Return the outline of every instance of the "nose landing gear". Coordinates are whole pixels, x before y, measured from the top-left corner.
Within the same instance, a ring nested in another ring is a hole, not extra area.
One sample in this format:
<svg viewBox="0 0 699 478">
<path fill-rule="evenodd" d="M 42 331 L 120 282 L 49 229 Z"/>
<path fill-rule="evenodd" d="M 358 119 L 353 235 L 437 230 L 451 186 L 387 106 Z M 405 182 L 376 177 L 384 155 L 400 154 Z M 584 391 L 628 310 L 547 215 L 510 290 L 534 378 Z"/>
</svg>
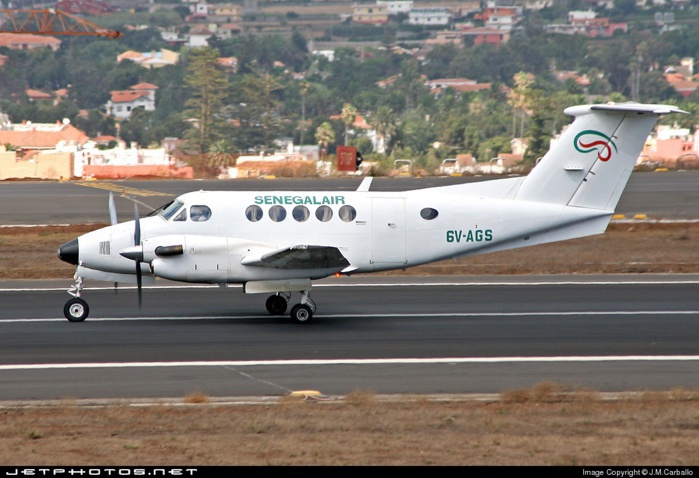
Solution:
<svg viewBox="0 0 699 478">
<path fill-rule="evenodd" d="M 82 277 L 75 276 L 75 282 L 73 287 L 67 291 L 73 298 L 67 301 L 64 307 L 64 316 L 71 322 L 82 322 L 89 316 L 89 307 L 86 301 L 79 297 L 83 287 L 82 283 L 83 281 Z"/>
</svg>

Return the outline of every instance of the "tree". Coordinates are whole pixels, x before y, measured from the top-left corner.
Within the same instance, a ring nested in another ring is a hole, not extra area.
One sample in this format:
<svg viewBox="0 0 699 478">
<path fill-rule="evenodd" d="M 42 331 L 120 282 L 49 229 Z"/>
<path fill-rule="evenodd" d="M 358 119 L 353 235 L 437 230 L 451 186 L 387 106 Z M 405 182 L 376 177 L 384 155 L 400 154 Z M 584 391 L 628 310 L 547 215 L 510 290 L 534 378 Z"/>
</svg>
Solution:
<svg viewBox="0 0 699 478">
<path fill-rule="evenodd" d="M 514 76 L 515 88 L 513 89 L 510 101 L 513 108 L 513 119 L 512 136 L 513 138 L 517 136 L 517 118 L 519 115 L 520 121 L 520 137 L 523 136 L 524 123 L 527 114 L 530 109 L 530 98 L 529 98 L 532 82 L 529 76 L 526 72 L 520 71 Z"/>
<path fill-rule="evenodd" d="M 184 105 L 189 108 L 185 113 L 196 119 L 198 124 L 196 130 L 189 134 L 190 143 L 199 153 L 204 154 L 219 137 L 218 133 L 224 122 L 221 113 L 227 93 L 227 80 L 218 63 L 220 56 L 217 50 L 208 47 L 192 50 L 188 58 L 187 74 L 184 81 L 191 91 L 192 96 Z"/>
<path fill-rule="evenodd" d="M 343 106 L 342 111 L 340 116 L 342 120 L 345 125 L 344 134 L 344 145 L 348 145 L 348 131 L 354 122 L 358 114 L 357 109 L 352 105 L 346 102 Z"/>
<path fill-rule="evenodd" d="M 315 134 L 315 138 L 321 149 L 321 158 L 327 153 L 327 148 L 329 144 L 334 143 L 335 139 L 335 134 L 332 125 L 326 121 L 321 124 L 317 129 Z"/>
<path fill-rule="evenodd" d="M 524 155 L 524 162 L 531 165 L 535 165 L 537 160 L 545 154 L 549 148 L 549 144 L 551 135 L 547 131 L 546 125 L 550 120 L 550 116 L 548 112 L 550 108 L 549 102 L 535 91 L 533 104 L 536 105 L 533 109 L 529 134 L 529 140 L 527 149 Z"/>
<path fill-rule="evenodd" d="M 390 147 L 391 141 L 396 133 L 397 127 L 396 117 L 394 111 L 388 106 L 380 106 L 373 115 L 370 116 L 369 121 L 370 126 L 376 131 L 377 142 L 378 144 L 377 152 L 385 151 L 386 154 L 390 154 Z"/>
<path fill-rule="evenodd" d="M 235 155 L 233 154 L 233 150 L 230 143 L 226 140 L 218 140 L 211 145 L 207 154 L 206 162 L 209 169 L 213 171 L 229 167 L 235 160 Z"/>
</svg>

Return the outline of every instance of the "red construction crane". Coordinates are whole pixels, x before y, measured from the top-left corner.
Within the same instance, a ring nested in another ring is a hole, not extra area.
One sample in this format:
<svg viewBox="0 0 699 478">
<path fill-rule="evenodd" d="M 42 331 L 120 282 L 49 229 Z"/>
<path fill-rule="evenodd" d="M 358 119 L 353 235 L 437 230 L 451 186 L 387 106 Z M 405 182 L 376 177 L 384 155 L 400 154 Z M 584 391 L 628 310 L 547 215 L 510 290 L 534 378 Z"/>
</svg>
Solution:
<svg viewBox="0 0 699 478">
<path fill-rule="evenodd" d="M 122 36 L 121 32 L 102 27 L 70 14 L 53 9 L 45 9 L 41 10 L 0 10 L 0 33 L 13 33 L 43 35 L 82 35 L 115 38 Z"/>
</svg>

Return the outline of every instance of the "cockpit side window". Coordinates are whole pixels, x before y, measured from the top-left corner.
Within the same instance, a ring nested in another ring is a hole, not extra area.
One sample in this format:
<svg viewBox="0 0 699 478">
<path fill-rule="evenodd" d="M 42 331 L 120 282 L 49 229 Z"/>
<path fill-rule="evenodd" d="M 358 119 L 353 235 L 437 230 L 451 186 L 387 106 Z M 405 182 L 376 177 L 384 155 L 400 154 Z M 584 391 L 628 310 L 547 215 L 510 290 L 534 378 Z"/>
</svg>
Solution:
<svg viewBox="0 0 699 478">
<path fill-rule="evenodd" d="M 211 210 L 208 206 L 204 205 L 194 205 L 190 207 L 190 220 L 197 222 L 203 222 L 209 220 L 211 216 Z"/>
<path fill-rule="evenodd" d="M 173 220 L 174 221 L 186 221 L 187 216 L 187 212 L 186 208 L 183 208 L 175 217 Z"/>
<path fill-rule="evenodd" d="M 179 201 L 175 200 L 170 203 L 159 212 L 160 216 L 167 220 L 171 219 L 183 205 L 183 203 Z"/>
</svg>

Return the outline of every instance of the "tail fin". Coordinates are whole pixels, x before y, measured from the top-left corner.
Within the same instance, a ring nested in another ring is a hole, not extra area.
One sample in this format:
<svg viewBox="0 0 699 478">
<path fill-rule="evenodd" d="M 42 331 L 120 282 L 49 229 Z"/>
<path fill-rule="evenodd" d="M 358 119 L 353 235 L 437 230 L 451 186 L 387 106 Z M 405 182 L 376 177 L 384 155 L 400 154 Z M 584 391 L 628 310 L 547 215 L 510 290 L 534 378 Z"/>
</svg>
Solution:
<svg viewBox="0 0 699 478">
<path fill-rule="evenodd" d="M 574 121 L 524 180 L 516 196 L 516 200 L 542 202 L 613 211 L 618 201 L 648 136 L 660 116 L 669 113 L 687 113 L 673 106 L 626 103 L 627 104 L 584 105 L 567 108 L 564 112 L 575 117 Z"/>
</svg>

